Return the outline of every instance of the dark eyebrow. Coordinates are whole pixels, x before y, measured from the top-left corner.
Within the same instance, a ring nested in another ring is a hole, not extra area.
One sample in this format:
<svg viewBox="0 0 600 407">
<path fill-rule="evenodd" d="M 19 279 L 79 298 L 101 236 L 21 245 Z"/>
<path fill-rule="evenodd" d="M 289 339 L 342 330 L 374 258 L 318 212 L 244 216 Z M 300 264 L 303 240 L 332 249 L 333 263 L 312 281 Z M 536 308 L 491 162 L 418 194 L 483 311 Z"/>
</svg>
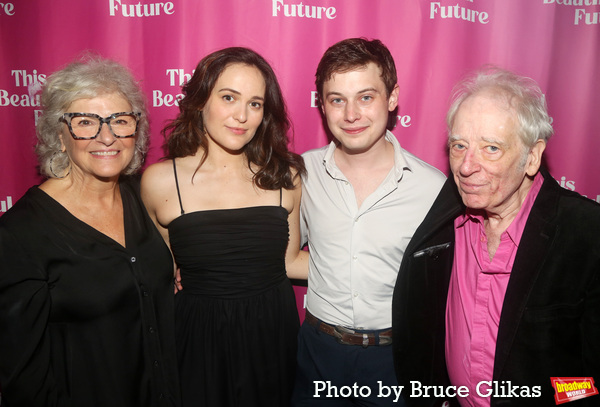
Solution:
<svg viewBox="0 0 600 407">
<path fill-rule="evenodd" d="M 333 95 L 338 96 L 344 96 L 341 93 L 337 92 L 329 92 L 324 96 L 328 97 Z"/>
<path fill-rule="evenodd" d="M 368 88 L 365 88 L 355 93 L 357 94 L 361 94 L 369 92 L 372 92 L 379 93 L 377 89 L 372 87 Z M 334 91 L 330 91 L 332 92 L 328 92 L 325 96 L 328 97 L 333 95 L 338 96 L 344 96 L 342 93 Z"/>
<path fill-rule="evenodd" d="M 223 89 L 219 89 L 218 92 L 229 92 L 233 93 L 237 95 L 241 95 L 242 94 L 238 91 L 234 89 L 230 88 L 221 88 Z M 264 97 L 259 96 L 255 96 L 250 99 L 252 100 L 259 100 L 263 101 L 265 100 Z"/>
<path fill-rule="evenodd" d="M 356 93 L 358 93 L 359 94 L 368 92 L 372 92 L 379 93 L 378 90 L 372 87 L 371 88 L 367 88 L 362 90 Z"/>
<path fill-rule="evenodd" d="M 239 95 L 242 94 L 238 91 L 234 89 L 230 88 L 221 88 L 223 89 L 219 89 L 218 92 L 231 92 Z"/>
</svg>

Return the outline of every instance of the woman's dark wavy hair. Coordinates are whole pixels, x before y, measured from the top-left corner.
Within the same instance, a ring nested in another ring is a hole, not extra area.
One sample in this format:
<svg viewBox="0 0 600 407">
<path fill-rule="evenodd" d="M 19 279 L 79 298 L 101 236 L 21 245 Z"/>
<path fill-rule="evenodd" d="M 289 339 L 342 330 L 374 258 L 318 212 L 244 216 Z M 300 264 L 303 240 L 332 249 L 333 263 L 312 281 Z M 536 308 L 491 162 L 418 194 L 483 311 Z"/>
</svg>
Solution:
<svg viewBox="0 0 600 407">
<path fill-rule="evenodd" d="M 273 190 L 282 188 L 291 189 L 295 186 L 295 177 L 306 173 L 302 157 L 288 149 L 288 131 L 291 127 L 282 93 L 274 72 L 266 60 L 254 51 L 244 47 L 231 47 L 214 52 L 203 58 L 198 64 L 192 77 L 182 88 L 184 97 L 179 103 L 179 115 L 162 130 L 165 141 L 166 158 L 170 159 L 194 155 L 200 147 L 204 150 L 198 169 L 204 163 L 209 153 L 207 136 L 204 131 L 203 110 L 219 77 L 226 68 L 233 64 L 242 64 L 256 67 L 261 73 L 265 81 L 265 95 L 263 119 L 251 141 L 245 146 L 243 151 L 248 161 L 248 166 L 252 171 L 252 164 L 259 168 L 254 174 L 253 183 L 262 189 Z"/>
</svg>

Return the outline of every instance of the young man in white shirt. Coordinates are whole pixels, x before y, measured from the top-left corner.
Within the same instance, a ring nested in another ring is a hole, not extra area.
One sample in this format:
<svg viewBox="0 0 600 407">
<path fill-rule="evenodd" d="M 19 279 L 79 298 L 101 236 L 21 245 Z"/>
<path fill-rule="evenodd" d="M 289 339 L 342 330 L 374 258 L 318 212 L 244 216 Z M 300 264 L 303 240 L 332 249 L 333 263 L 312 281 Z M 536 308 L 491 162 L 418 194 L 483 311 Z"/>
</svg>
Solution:
<svg viewBox="0 0 600 407">
<path fill-rule="evenodd" d="M 398 406 L 397 384 L 392 360 L 391 305 L 394 286 L 404 251 L 414 232 L 427 213 L 445 180 L 443 173 L 403 149 L 393 134 L 387 130 L 390 114 L 397 109 L 399 89 L 394 61 L 388 49 L 380 41 L 354 38 L 341 41 L 327 50 L 317 68 L 316 83 L 322 113 L 335 140 L 325 147 L 307 152 L 303 155 L 308 173 L 303 179 L 301 218 L 303 242 L 308 242 L 310 255 L 306 317 L 299 335 L 298 367 L 293 406 L 350 405 Z"/>
</svg>

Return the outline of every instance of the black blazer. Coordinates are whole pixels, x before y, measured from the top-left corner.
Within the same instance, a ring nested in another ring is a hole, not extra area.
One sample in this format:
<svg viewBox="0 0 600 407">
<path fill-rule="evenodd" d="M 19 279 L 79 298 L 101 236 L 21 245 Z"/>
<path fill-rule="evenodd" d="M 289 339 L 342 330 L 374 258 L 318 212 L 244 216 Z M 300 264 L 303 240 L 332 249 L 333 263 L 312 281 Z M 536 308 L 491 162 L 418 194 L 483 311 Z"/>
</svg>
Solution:
<svg viewBox="0 0 600 407">
<path fill-rule="evenodd" d="M 491 406 L 555 406 L 551 377 L 593 377 L 600 386 L 600 205 L 574 192 L 561 188 L 545 169 L 541 169 L 544 181 L 527 221 L 519 246 L 505 297 L 498 330 L 493 379 L 501 385 L 520 386 L 541 386 L 541 396 L 528 398 L 492 397 Z M 465 208 L 451 176 L 446 182 L 428 214 L 414 235 L 405 252 L 395 287 L 393 303 L 393 348 L 396 373 L 409 406 L 440 405 L 446 398 L 411 398 L 411 380 L 426 385 L 450 386 L 445 363 L 445 314 L 447 294 L 454 253 L 454 238 L 453 221 Z M 600 395 L 574 402 L 574 406 L 600 405 Z"/>
</svg>

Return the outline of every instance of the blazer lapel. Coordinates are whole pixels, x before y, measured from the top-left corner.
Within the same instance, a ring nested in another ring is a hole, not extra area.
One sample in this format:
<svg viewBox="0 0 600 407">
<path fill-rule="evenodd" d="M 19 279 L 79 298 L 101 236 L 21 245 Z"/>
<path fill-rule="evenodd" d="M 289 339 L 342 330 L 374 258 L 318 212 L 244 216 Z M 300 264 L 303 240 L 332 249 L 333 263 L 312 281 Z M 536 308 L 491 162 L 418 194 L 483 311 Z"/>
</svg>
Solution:
<svg viewBox="0 0 600 407">
<path fill-rule="evenodd" d="M 558 191 L 559 187 L 551 176 L 546 171 L 542 171 L 544 182 L 533 206 L 521 238 L 505 296 L 499 324 L 494 365 L 493 380 L 499 380 L 511 348 L 521 319 L 528 302 L 531 291 L 549 253 L 552 249 L 554 237 L 556 233 L 556 225 L 552 220 L 556 214 L 559 196 Z"/>
<path fill-rule="evenodd" d="M 422 245 L 432 236 L 436 235 L 440 228 L 444 227 L 461 213 L 464 211 L 464 206 L 455 184 L 452 178 L 448 178 L 442 188 L 430 210 L 421 224 L 415 232 L 406 250 L 405 255 L 411 255 L 416 251 L 422 249 Z"/>
</svg>

